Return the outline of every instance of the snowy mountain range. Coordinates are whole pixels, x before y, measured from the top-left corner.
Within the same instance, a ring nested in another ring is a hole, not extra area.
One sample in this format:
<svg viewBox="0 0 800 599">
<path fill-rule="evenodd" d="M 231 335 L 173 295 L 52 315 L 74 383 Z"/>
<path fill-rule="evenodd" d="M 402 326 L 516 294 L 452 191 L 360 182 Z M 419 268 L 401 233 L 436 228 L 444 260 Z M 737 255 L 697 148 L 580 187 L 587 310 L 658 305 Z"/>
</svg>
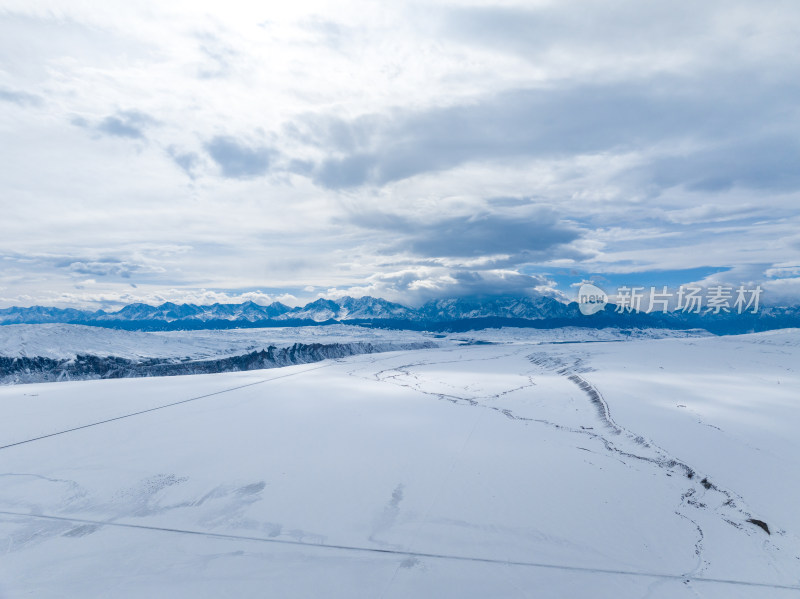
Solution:
<svg viewBox="0 0 800 599">
<path fill-rule="evenodd" d="M 346 296 L 336 301 L 319 299 L 300 307 L 291 308 L 279 302 L 264 306 L 251 301 L 240 304 L 219 304 L 205 305 L 165 303 L 156 306 L 140 303 L 130 304 L 115 312 L 64 309 L 36 306 L 28 308 L 15 307 L 0 309 L 0 324 L 76 323 L 90 321 L 101 323 L 146 321 L 178 322 L 185 321 L 240 321 L 255 322 L 271 320 L 278 321 L 304 320 L 316 322 L 385 319 L 420 321 L 437 321 L 484 317 L 497 317 L 535 319 L 565 316 L 576 312 L 559 301 L 545 297 L 533 298 L 528 297 L 516 298 L 507 297 L 484 300 L 477 298 L 448 299 L 431 301 L 416 309 L 369 296 L 358 298 Z"/>
<path fill-rule="evenodd" d="M 602 312 L 589 316 L 581 315 L 576 303 L 565 303 L 546 296 L 524 296 L 468 297 L 432 300 L 416 309 L 379 298 L 365 296 L 360 298 L 344 297 L 336 300 L 318 299 L 303 306 L 293 307 L 277 302 L 267 305 L 253 303 L 204 305 L 165 303 L 156 306 L 140 303 L 130 304 L 117 311 L 86 311 L 37 306 L 0 309 L 0 325 L 20 324 L 68 323 L 137 330 L 210 329 L 242 327 L 266 327 L 337 323 L 367 324 L 383 327 L 436 330 L 463 330 L 509 326 L 548 328 L 571 326 L 594 328 L 614 327 L 631 328 L 705 329 L 715 333 L 740 333 L 794 327 L 800 327 L 800 307 L 762 307 L 758 314 L 699 314 L 678 312 L 636 313 L 618 313 L 614 305 L 608 304 Z"/>
</svg>

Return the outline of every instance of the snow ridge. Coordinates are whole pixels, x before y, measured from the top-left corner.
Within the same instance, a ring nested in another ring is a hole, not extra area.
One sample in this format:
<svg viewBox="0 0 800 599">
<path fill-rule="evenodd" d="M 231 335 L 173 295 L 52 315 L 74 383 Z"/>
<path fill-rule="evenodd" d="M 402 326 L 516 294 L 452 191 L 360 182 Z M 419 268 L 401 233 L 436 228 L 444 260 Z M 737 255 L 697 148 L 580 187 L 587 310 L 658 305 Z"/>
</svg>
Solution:
<svg viewBox="0 0 800 599">
<path fill-rule="evenodd" d="M 41 357 L 0 358 L 0 384 L 11 384 L 79 380 L 222 373 L 264 369 L 316 362 L 356 355 L 405 350 L 431 349 L 438 346 L 432 342 L 392 343 L 356 343 L 308 344 L 296 343 L 289 347 L 278 348 L 272 345 L 266 349 L 237 356 L 207 360 L 180 361 L 167 359 L 151 359 L 138 361 L 112 356 L 80 355 L 73 359 L 56 359 Z"/>
</svg>

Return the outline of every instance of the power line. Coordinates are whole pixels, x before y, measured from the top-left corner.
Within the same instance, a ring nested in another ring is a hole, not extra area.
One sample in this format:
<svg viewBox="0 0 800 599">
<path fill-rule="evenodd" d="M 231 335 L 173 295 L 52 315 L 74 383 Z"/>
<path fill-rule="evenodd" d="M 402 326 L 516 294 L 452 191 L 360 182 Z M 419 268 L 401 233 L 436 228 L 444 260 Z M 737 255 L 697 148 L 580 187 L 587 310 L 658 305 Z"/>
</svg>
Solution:
<svg viewBox="0 0 800 599">
<path fill-rule="evenodd" d="M 299 371 L 254 382 L 186 399 L 127 414 L 67 429 L 8 444 L 0 447 L 1 450 L 29 443 L 104 424 L 172 407 L 249 387 L 284 378 L 331 366 L 332 364 L 329 363 L 324 365 L 306 369 Z"/>
<path fill-rule="evenodd" d="M 713 583 L 800 591 L 800 586 L 785 585 L 761 582 L 702 577 L 687 575 L 586 567 L 499 559 L 402 550 L 396 549 L 363 547 L 337 544 L 319 544 L 296 540 L 269 538 L 162 527 L 148 525 L 103 521 L 38 514 L 30 514 L 5 511 L 0 511 L 0 515 L 104 526 L 168 533 L 182 534 L 229 540 L 235 540 L 295 546 L 325 550 L 358 552 L 398 556 L 492 564 L 496 565 L 528 567 L 592 573 L 709 583 Z"/>
</svg>

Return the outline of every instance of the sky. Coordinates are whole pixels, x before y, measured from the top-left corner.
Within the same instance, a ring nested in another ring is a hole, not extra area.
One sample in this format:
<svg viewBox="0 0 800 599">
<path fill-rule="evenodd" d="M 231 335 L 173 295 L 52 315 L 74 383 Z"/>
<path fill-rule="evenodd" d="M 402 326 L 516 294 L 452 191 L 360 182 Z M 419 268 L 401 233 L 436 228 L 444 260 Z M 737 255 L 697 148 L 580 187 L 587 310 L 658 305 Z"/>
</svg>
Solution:
<svg viewBox="0 0 800 599">
<path fill-rule="evenodd" d="M 0 307 L 38 305 L 108 309 L 136 301 L 301 303 L 321 297 L 373 295 L 413 306 L 440 297 L 509 294 L 571 298 L 582 280 L 603 285 L 761 285 L 763 303 L 800 303 L 800 4 L 795 1 L 676 1 L 375 2 L 117 2 L 0 0 Z"/>
</svg>

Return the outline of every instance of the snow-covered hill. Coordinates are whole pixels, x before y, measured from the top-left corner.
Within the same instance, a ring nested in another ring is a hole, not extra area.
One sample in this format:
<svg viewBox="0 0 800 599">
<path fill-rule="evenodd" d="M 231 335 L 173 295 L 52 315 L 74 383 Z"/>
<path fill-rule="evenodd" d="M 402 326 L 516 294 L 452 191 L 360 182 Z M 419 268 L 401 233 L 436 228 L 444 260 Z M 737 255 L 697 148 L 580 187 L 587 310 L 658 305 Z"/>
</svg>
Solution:
<svg viewBox="0 0 800 599">
<path fill-rule="evenodd" d="M 800 486 L 794 473 L 800 471 L 800 330 L 733 337 L 646 339 L 620 343 L 527 343 L 521 339 L 493 345 L 451 345 L 437 349 L 366 355 L 274 370 L 198 376 L 25 385 L 0 388 L 0 596 L 50 598 L 282 597 L 484 598 L 488 597 L 697 598 L 787 598 L 800 596 Z"/>
<path fill-rule="evenodd" d="M 632 339 L 708 335 L 702 331 L 560 329 L 550 330 L 526 329 L 505 329 L 446 335 L 422 332 L 397 331 L 341 325 L 260 329 L 239 329 L 155 332 L 142 332 L 63 324 L 41 324 L 37 325 L 8 325 L 0 328 L 0 384 L 14 384 L 104 378 L 202 374 L 270 368 L 366 353 L 481 343 L 544 343 L 574 341 L 615 341 Z"/>
<path fill-rule="evenodd" d="M 429 348 L 437 346 L 431 335 L 402 331 L 385 331 L 342 325 L 326 327 L 302 327 L 286 329 L 257 329 L 154 333 L 126 331 L 78 325 L 43 324 L 39 325 L 10 325 L 0 328 L 0 384 L 14 384 L 88 379 L 201 374 L 271 368 L 367 353 Z"/>
<path fill-rule="evenodd" d="M 408 331 L 396 331 L 341 325 L 282 328 L 150 332 L 130 331 L 91 326 L 60 324 L 40 324 L 36 325 L 8 325 L 0 328 L 0 357 L 44 357 L 56 359 L 70 359 L 78 355 L 113 356 L 128 359 L 170 358 L 194 360 L 233 356 L 264 349 L 270 346 L 287 347 L 297 343 L 408 343 L 429 341 L 434 337 L 430 334 Z"/>
</svg>

